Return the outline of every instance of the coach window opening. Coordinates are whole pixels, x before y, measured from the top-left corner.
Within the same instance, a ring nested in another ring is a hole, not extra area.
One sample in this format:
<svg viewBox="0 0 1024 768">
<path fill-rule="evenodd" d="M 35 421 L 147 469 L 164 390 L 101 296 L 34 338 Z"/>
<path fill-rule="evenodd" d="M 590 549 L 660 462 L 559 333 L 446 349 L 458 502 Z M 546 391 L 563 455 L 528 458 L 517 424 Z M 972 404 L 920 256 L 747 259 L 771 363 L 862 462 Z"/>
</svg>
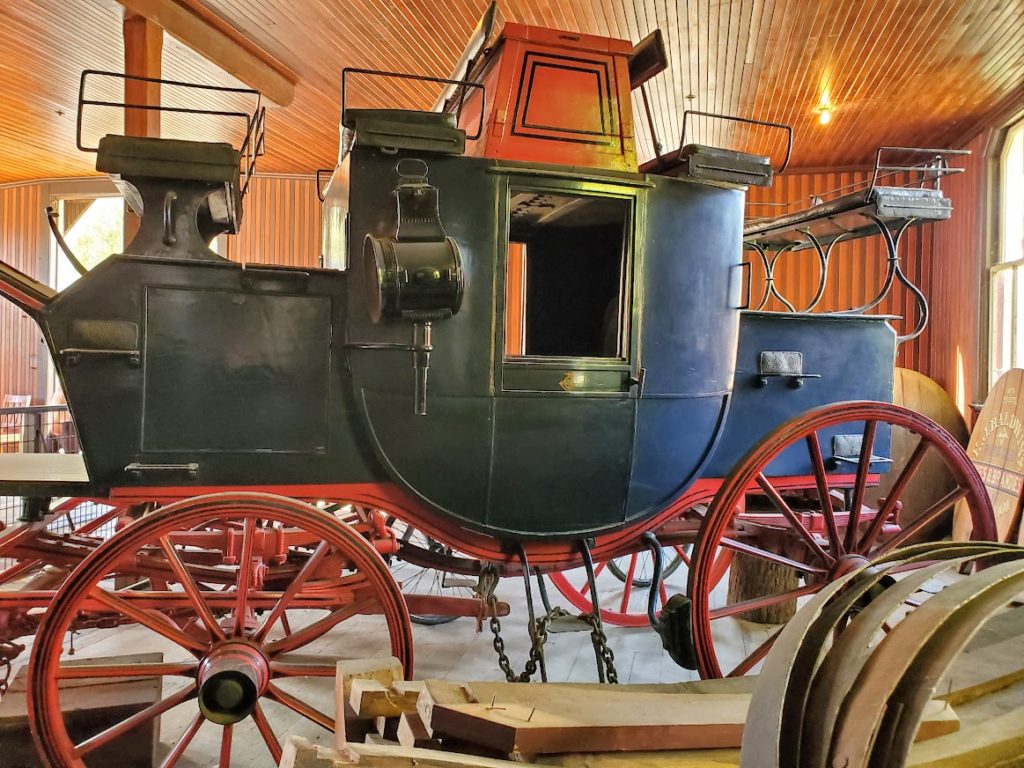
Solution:
<svg viewBox="0 0 1024 768">
<path fill-rule="evenodd" d="M 506 265 L 504 359 L 539 358 L 594 358 L 612 361 L 627 359 L 628 323 L 627 265 L 632 202 L 629 198 L 565 191 L 511 188 L 509 198 L 507 267 Z"/>
</svg>

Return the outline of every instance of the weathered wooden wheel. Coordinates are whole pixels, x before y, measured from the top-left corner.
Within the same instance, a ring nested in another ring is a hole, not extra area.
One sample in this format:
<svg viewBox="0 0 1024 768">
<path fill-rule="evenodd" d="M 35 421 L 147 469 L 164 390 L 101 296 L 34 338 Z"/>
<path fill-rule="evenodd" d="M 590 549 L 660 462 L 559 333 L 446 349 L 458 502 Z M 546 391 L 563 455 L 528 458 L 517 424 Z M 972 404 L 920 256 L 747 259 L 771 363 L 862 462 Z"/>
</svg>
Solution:
<svg viewBox="0 0 1024 768">
<path fill-rule="evenodd" d="M 183 500 L 133 523 L 90 554 L 60 588 L 37 633 L 30 664 L 29 715 L 37 747 L 49 766 L 60 768 L 110 764 L 96 758 L 98 752 L 138 725 L 161 715 L 161 730 L 171 747 L 160 766 L 174 767 L 202 728 L 201 739 L 220 753 L 219 767 L 254 764 L 252 743 L 264 742 L 266 765 L 277 765 L 282 751 L 271 719 L 283 712 L 294 726 L 297 716 L 320 728 L 334 730 L 334 720 L 311 702 L 315 678 L 333 678 L 340 649 L 328 632 L 356 614 L 380 614 L 386 622 L 391 652 L 411 675 L 413 660 L 411 630 L 405 602 L 382 557 L 364 537 L 332 515 L 295 500 L 256 493 L 223 493 Z M 59 681 L 136 676 L 161 676 L 164 698 L 133 716 L 83 740 L 72 739 L 62 716 Z M 164 662 L 144 665 L 66 662 L 62 639 L 75 627 L 133 623 L 146 650 L 163 650 Z M 135 585 L 118 588 L 112 575 L 135 574 Z M 232 763 L 233 733 L 245 729 L 233 743 L 246 746 Z"/>
<path fill-rule="evenodd" d="M 961 499 L 969 507 L 975 540 L 993 540 L 996 533 L 991 505 L 977 471 L 958 442 L 932 420 L 905 408 L 878 402 L 851 402 L 821 407 L 787 421 L 753 447 L 725 479 L 701 525 L 689 575 L 688 594 L 692 601 L 695 650 L 701 676 L 743 675 L 755 669 L 768 653 L 782 627 L 747 621 L 754 613 L 794 604 L 840 576 L 908 542 Z M 892 430 L 905 430 L 917 441 L 910 458 L 891 485 L 889 495 L 874 508 L 864 504 L 866 489 L 883 466 L 873 449 L 876 436 L 888 436 Z M 926 456 L 938 456 L 955 482 L 952 490 L 925 510 L 903 510 L 901 496 Z M 776 575 L 772 580 L 759 579 L 759 594 L 737 594 L 737 590 L 715 589 L 714 566 L 722 551 L 744 554 L 744 562 L 755 562 Z M 802 452 L 813 471 L 813 489 L 804 492 L 780 491 L 781 482 L 771 476 L 771 464 L 785 452 Z M 841 478 L 827 472 L 829 460 L 823 458 L 821 434 L 861 435 L 858 455 L 849 460 Z M 838 488 L 846 495 L 846 503 L 835 497 Z M 901 526 L 901 519 L 914 521 Z"/>
</svg>

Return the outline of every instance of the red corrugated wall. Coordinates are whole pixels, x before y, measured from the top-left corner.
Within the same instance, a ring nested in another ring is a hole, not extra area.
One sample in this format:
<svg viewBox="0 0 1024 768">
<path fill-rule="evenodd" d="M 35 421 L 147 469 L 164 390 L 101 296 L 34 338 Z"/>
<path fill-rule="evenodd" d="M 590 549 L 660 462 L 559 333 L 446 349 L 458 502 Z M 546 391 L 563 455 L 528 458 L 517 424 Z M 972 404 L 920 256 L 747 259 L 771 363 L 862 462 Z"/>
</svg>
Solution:
<svg viewBox="0 0 1024 768">
<path fill-rule="evenodd" d="M 953 218 L 935 226 L 927 294 L 934 299 L 930 342 L 926 348 L 927 356 L 922 370 L 941 384 L 964 411 L 972 402 L 981 401 L 988 392 L 982 365 L 987 356 L 981 337 L 983 298 L 988 258 L 984 247 L 987 150 L 990 132 L 985 131 L 965 147 L 972 152 L 962 163 L 966 169 L 964 173 L 944 180 L 944 189 L 953 204 Z"/>
<path fill-rule="evenodd" d="M 226 257 L 244 263 L 276 264 L 305 267 L 318 267 L 320 262 L 320 204 L 317 197 L 315 180 L 307 177 L 259 176 L 252 180 L 244 202 L 244 216 L 240 232 L 237 236 L 227 238 Z"/>
<path fill-rule="evenodd" d="M 45 254 L 48 247 L 41 225 L 44 205 L 41 184 L 0 188 L 0 259 L 32 277 L 39 277 L 40 255 Z M 45 349 L 40 343 L 41 334 L 35 322 L 5 299 L 0 299 L 0 394 L 30 394 L 35 404 L 42 393 L 37 393 L 39 356 Z"/>
</svg>

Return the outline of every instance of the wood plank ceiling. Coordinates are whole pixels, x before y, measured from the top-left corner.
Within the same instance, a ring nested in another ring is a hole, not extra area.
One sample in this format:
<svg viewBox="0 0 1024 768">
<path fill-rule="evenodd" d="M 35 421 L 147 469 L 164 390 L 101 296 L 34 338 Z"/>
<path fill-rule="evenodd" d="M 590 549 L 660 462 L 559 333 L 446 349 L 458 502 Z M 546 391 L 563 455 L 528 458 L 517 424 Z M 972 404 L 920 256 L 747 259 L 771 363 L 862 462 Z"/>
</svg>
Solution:
<svg viewBox="0 0 1024 768">
<path fill-rule="evenodd" d="M 878 144 L 948 146 L 964 140 L 1005 102 L 1024 97 L 1024 0 L 580 0 L 503 0 L 499 12 L 507 20 L 638 40 L 659 26 L 665 33 L 672 67 L 649 84 L 659 137 L 667 147 L 677 145 L 684 108 L 743 115 L 792 124 L 796 131 L 795 167 L 849 166 L 867 163 Z M 476 0 L 182 0 L 201 3 L 300 75 L 294 104 L 268 114 L 268 154 L 260 168 L 265 172 L 306 173 L 332 165 L 336 155 L 340 70 L 348 65 L 447 77 L 487 2 Z M 0 34 L 0 182 L 90 173 L 94 159 L 74 149 L 74 124 L 78 77 L 82 68 L 122 69 L 120 7 L 111 0 L 21 0 L 2 4 Z M 233 79 L 170 38 L 164 48 L 164 77 L 236 85 Z M 379 82 L 356 90 L 357 106 L 429 107 L 434 88 Z M 766 152 L 779 150 L 766 135 L 739 136 L 710 121 L 700 121 L 688 135 L 705 142 L 732 140 Z M 830 124 L 820 125 L 815 110 L 824 96 L 834 111 Z M 640 156 L 647 159 L 653 152 L 645 130 L 640 130 Z M 178 123 L 179 130 L 196 136 L 194 125 Z M 233 137 L 214 130 L 209 139 Z"/>
</svg>

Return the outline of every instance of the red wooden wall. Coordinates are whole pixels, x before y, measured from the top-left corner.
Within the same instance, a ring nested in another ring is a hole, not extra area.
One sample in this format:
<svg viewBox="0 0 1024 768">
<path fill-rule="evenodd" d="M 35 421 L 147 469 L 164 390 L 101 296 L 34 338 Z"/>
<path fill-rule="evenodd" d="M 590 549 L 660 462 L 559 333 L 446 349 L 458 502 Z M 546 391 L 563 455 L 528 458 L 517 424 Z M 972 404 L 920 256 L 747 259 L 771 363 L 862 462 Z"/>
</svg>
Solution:
<svg viewBox="0 0 1024 768">
<path fill-rule="evenodd" d="M 952 219 L 934 226 L 931 265 L 926 293 L 932 299 L 933 317 L 930 328 L 930 341 L 925 348 L 927 355 L 920 370 L 938 381 L 952 396 L 963 412 L 973 402 L 982 401 L 987 393 L 987 374 L 984 368 L 987 352 L 981 330 L 984 326 L 982 315 L 987 302 L 983 301 L 988 261 L 984 243 L 988 159 L 985 155 L 991 132 L 985 131 L 966 145 L 972 154 L 964 161 L 965 173 L 946 179 L 944 188 L 953 205 Z"/>
<path fill-rule="evenodd" d="M 47 252 L 48 244 L 41 228 L 44 204 L 41 185 L 21 185 L 10 187 L 0 188 L 0 259 L 33 277 L 39 277 L 40 255 Z M 41 334 L 35 322 L 5 299 L 0 299 L 0 394 L 33 394 L 33 403 L 37 403 L 38 367 L 45 362 L 39 359 L 40 352 L 45 354 L 45 348 L 41 343 Z"/>
<path fill-rule="evenodd" d="M 240 234 L 227 238 L 226 257 L 239 262 L 311 267 L 319 267 L 320 205 L 317 197 L 315 181 L 310 177 L 258 176 L 253 179 L 245 199 L 243 219 Z"/>
</svg>

